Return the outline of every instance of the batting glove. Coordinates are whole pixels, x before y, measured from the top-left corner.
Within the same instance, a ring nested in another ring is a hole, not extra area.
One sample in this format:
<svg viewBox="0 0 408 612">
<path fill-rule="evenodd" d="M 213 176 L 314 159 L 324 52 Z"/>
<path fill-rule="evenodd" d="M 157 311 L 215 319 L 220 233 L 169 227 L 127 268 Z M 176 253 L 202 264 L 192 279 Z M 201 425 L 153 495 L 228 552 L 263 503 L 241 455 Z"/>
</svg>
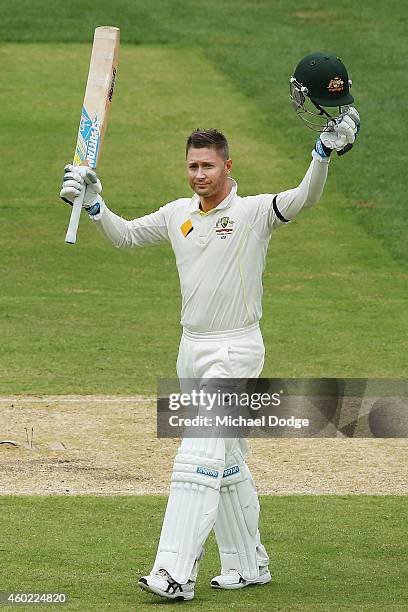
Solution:
<svg viewBox="0 0 408 612">
<path fill-rule="evenodd" d="M 316 143 L 315 150 L 321 157 L 326 158 L 330 156 L 332 150 L 336 150 L 340 156 L 350 150 L 360 129 L 360 119 L 359 114 L 354 107 L 350 107 L 347 112 L 344 113 L 330 122 L 328 130 L 321 133 Z"/>
<path fill-rule="evenodd" d="M 85 193 L 82 206 L 90 213 L 94 208 L 99 210 L 99 205 L 102 201 L 101 194 L 102 190 L 102 186 L 94 170 L 86 166 L 76 166 L 69 164 L 65 166 L 62 187 L 60 194 L 61 199 L 71 205 L 77 196 L 79 196 L 85 184 Z"/>
</svg>

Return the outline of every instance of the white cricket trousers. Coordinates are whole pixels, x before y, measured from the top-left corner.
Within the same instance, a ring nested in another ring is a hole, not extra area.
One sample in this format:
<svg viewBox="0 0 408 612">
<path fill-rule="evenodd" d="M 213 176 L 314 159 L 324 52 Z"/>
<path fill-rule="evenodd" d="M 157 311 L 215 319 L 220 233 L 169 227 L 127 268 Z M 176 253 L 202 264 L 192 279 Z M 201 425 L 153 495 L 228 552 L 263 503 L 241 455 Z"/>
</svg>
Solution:
<svg viewBox="0 0 408 612">
<path fill-rule="evenodd" d="M 184 329 L 180 344 L 177 362 L 177 374 L 180 379 L 227 378 L 258 378 L 263 368 L 265 351 L 259 324 L 257 323 L 245 328 L 221 332 L 211 332 L 203 334 L 195 333 Z"/>
<path fill-rule="evenodd" d="M 182 583 L 188 580 L 195 580 L 205 541 L 213 527 L 219 550 L 222 571 L 236 569 L 247 580 L 256 580 L 259 574 L 259 568 L 268 565 L 269 557 L 261 541 L 258 527 L 259 517 L 259 502 L 253 478 L 245 461 L 248 449 L 245 438 L 212 440 L 201 438 L 184 438 L 178 450 L 174 466 L 169 498 L 157 555 L 152 574 L 160 568 L 166 569 L 175 580 Z M 199 389 L 201 379 L 238 378 L 258 378 L 263 368 L 265 350 L 259 325 L 255 324 L 245 328 L 222 332 L 199 334 L 184 329 L 180 344 L 177 365 L 177 372 L 183 390 L 183 379 L 188 379 L 186 389 L 191 389 L 191 383 Z M 212 469 L 219 477 L 204 487 L 206 476 L 196 476 L 202 468 L 196 465 Z"/>
</svg>

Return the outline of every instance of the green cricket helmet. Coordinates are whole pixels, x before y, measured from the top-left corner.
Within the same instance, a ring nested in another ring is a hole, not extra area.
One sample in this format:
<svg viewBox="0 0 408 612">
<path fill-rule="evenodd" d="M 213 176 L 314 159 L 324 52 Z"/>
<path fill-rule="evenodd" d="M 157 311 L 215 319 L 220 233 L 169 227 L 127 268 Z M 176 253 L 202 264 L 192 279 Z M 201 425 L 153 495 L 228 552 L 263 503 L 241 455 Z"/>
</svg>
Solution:
<svg viewBox="0 0 408 612">
<path fill-rule="evenodd" d="M 327 53 L 316 52 L 306 56 L 298 63 L 290 80 L 290 94 L 295 110 L 302 120 L 310 127 L 319 131 L 328 129 L 328 124 L 335 116 L 326 111 L 324 107 L 332 109 L 336 106 L 339 110 L 337 115 L 342 113 L 347 107 L 353 103 L 354 99 L 350 92 L 351 81 L 346 68 L 342 61 L 335 55 Z M 315 123 L 309 119 L 309 115 L 320 118 L 321 122 Z"/>
</svg>

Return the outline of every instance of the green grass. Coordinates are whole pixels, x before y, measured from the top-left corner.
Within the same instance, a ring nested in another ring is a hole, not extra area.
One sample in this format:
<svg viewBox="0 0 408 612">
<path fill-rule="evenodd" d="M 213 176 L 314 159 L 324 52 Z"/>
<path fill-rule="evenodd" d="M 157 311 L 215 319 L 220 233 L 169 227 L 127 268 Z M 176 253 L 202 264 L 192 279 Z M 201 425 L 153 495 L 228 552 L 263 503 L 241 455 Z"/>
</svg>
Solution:
<svg viewBox="0 0 408 612">
<path fill-rule="evenodd" d="M 178 281 L 172 252 L 167 246 L 120 252 L 107 243 L 83 216 L 77 246 L 68 248 L 63 239 L 69 210 L 57 197 L 60 171 L 73 146 L 73 131 L 77 121 L 77 91 L 69 88 L 60 93 L 65 81 L 60 69 L 68 53 L 65 45 L 8 45 L 1 50 L 7 75 L 3 110 L 5 145 L 14 161 L 4 187 L 8 195 L 0 212 L 3 248 L 1 264 L 2 286 L 0 330 L 3 340 L 0 349 L 3 376 L 2 393 L 117 393 L 152 392 L 157 376 L 174 376 L 179 329 Z M 404 303 L 406 278 L 382 245 L 353 222 L 331 176 L 323 203 L 274 237 L 265 276 L 264 332 L 268 353 L 264 376 L 404 376 L 406 354 L 402 332 L 405 318 Z M 235 173 L 243 193 L 274 191 L 298 183 L 309 161 L 307 149 L 296 170 L 264 136 L 260 112 L 196 51 L 173 48 L 124 46 L 121 51 L 122 66 L 105 154 L 100 167 L 107 202 L 120 214 L 134 218 L 181 194 L 187 194 L 181 143 L 188 132 L 211 115 L 211 123 L 224 126 L 236 155 Z M 81 45 L 69 45 L 69 55 L 86 75 L 87 58 Z M 199 94 L 202 104 L 197 109 L 195 88 L 203 73 L 207 87 Z M 35 59 L 36 71 L 26 71 L 28 58 Z M 163 110 L 163 96 L 170 95 L 173 104 Z M 183 85 L 186 73 L 191 76 L 188 91 Z M 21 91 L 17 101 L 12 95 L 17 83 Z M 213 94 L 220 100 L 216 108 L 210 106 Z M 332 175 L 339 171 L 334 162 Z M 160 130 L 162 141 L 154 137 Z"/>
<path fill-rule="evenodd" d="M 402 69 L 406 39 L 399 35 L 406 21 L 400 5 L 371 2 L 361 10 L 348 0 L 338 9 L 322 10 L 319 3 L 243 1 L 179 2 L 104 2 L 85 7 L 75 0 L 71 3 L 17 0 L 0 6 L 1 113 L 4 168 L 0 209 L 1 271 L 0 321 L 0 393 L 134 393 L 154 391 L 157 377 L 173 376 L 180 330 L 178 280 L 172 252 L 167 246 L 120 253 L 99 236 L 86 217 L 82 219 L 77 246 L 65 246 L 64 237 L 69 210 L 57 199 L 62 166 L 72 155 L 87 70 L 93 26 L 103 23 L 117 23 L 122 29 L 122 44 L 117 88 L 100 171 L 106 200 L 116 212 L 130 218 L 149 212 L 168 200 L 189 194 L 184 174 L 183 145 L 188 132 L 200 125 L 221 127 L 229 137 L 241 194 L 276 191 L 297 185 L 307 166 L 315 134 L 301 127 L 287 101 L 287 79 L 298 58 L 316 46 L 337 50 L 350 65 L 364 128 L 354 152 L 331 163 L 329 180 L 321 204 L 275 235 L 271 245 L 266 271 L 263 330 L 268 355 L 263 376 L 310 376 L 399 377 L 407 375 L 406 295 L 406 255 L 408 215 L 405 203 L 406 150 L 399 146 L 401 96 L 390 96 L 384 84 L 397 79 L 400 92 L 406 87 L 406 73 Z"/>
<path fill-rule="evenodd" d="M 234 593 L 214 591 L 208 585 L 212 576 L 219 571 L 218 553 L 213 538 L 209 541 L 201 568 L 194 601 L 188 604 L 189 609 L 222 610 L 227 606 L 234 610 L 273 610 L 320 611 L 406 610 L 408 604 L 407 577 L 408 531 L 405 516 L 406 499 L 402 497 L 305 497 L 261 497 L 262 515 L 261 534 L 271 556 L 274 575 L 273 583 L 266 587 L 247 589 Z M 65 591 L 71 596 L 67 610 L 99 610 L 136 611 L 152 609 L 152 604 L 166 607 L 166 603 L 135 588 L 135 578 L 150 571 L 154 558 L 165 502 L 164 498 L 150 497 L 89 497 L 59 498 L 2 497 L 0 503 L 2 570 L 0 580 L 0 591 L 26 590 Z"/>
<path fill-rule="evenodd" d="M 0 7 L 0 40 L 10 42 L 89 42 L 95 25 L 109 24 L 121 26 L 121 40 L 135 44 L 180 44 L 188 55 L 190 46 L 200 47 L 205 55 L 237 88 L 254 101 L 261 113 L 266 139 L 281 145 L 282 155 L 299 159 L 312 134 L 296 123 L 288 101 L 288 78 L 297 62 L 306 53 L 319 49 L 337 52 L 350 68 L 357 105 L 361 111 L 363 124 L 358 151 L 342 161 L 343 170 L 337 176 L 337 185 L 349 202 L 355 217 L 371 235 L 379 237 L 397 260 L 408 260 L 408 247 L 405 238 L 408 228 L 408 217 L 405 201 L 405 169 L 407 162 L 407 153 L 401 136 L 401 122 L 404 111 L 403 92 L 407 90 L 408 80 L 405 62 L 408 50 L 406 31 L 408 7 L 397 0 L 391 0 L 386 3 L 376 0 L 360 4 L 350 0 L 344 0 L 340 6 L 324 5 L 317 0 L 209 0 L 204 3 L 196 0 L 157 0 L 119 0 L 115 3 L 105 0 L 86 6 L 79 0 L 73 0 L 68 4 L 62 0 L 15 0 Z"/>
</svg>

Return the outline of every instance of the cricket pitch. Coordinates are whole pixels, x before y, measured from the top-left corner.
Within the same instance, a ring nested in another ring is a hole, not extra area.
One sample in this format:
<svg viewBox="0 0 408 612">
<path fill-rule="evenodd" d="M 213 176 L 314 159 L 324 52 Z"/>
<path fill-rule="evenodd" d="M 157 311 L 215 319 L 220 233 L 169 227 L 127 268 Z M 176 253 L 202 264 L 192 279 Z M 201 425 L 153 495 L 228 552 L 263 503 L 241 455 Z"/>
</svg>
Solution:
<svg viewBox="0 0 408 612">
<path fill-rule="evenodd" d="M 156 439 L 156 398 L 140 396 L 49 396 L 34 397 L 20 396 L 16 397 L 0 397 L 0 495 L 145 495 L 149 494 L 167 495 L 174 457 L 179 443 L 178 439 Z M 407 450 L 407 441 L 403 439 L 253 439 L 248 441 L 251 449 L 248 461 L 260 494 L 284 495 L 303 494 L 370 494 L 379 495 L 408 494 L 408 486 L 404 464 L 400 459 Z"/>
</svg>

